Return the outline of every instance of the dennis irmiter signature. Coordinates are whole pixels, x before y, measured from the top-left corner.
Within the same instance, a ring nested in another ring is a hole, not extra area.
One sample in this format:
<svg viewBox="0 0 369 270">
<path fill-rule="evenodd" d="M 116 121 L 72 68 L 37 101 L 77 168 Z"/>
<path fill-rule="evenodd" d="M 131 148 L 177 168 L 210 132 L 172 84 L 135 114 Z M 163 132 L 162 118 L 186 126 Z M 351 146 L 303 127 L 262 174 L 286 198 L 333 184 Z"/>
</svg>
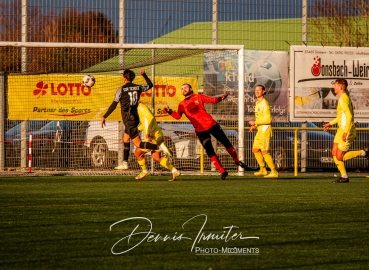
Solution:
<svg viewBox="0 0 369 270">
<path fill-rule="evenodd" d="M 194 250 L 195 246 L 205 241 L 208 242 L 213 240 L 220 241 L 224 241 L 225 243 L 239 239 L 239 240 L 258 239 L 260 238 L 256 236 L 245 236 L 240 232 L 235 231 L 240 227 L 232 225 L 223 227 L 223 233 L 205 233 L 204 231 L 208 218 L 206 214 L 199 214 L 189 219 L 182 224 L 182 229 L 184 229 L 186 224 L 196 219 L 203 218 L 204 220 L 196 236 L 194 237 L 188 237 L 183 233 L 179 234 L 176 232 L 170 235 L 166 234 L 161 234 L 153 232 L 153 225 L 150 219 L 143 217 L 131 217 L 114 223 L 109 227 L 111 232 L 113 227 L 119 224 L 121 225 L 128 221 L 136 220 L 138 223 L 134 229 L 131 232 L 120 239 L 112 246 L 111 251 L 114 255 L 118 255 L 123 254 L 137 247 L 143 242 L 174 241 L 180 241 L 184 240 L 188 241 L 192 241 L 191 252 Z M 142 227 L 148 227 L 150 228 L 143 231 L 137 231 L 141 224 Z M 130 243 L 131 240 L 136 243 L 131 246 Z M 122 250 L 118 250 L 118 244 L 120 244 L 119 246 Z M 122 245 L 125 248 L 121 248 Z"/>
</svg>

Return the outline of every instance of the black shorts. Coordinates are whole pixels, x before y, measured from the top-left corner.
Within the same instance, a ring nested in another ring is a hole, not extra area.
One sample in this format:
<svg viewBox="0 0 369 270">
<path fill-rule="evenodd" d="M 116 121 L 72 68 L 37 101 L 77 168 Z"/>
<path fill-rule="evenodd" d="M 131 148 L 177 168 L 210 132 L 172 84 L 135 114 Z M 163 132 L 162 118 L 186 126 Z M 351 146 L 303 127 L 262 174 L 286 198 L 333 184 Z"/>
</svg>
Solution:
<svg viewBox="0 0 369 270">
<path fill-rule="evenodd" d="M 195 132 L 198 137 L 206 152 L 210 157 L 214 155 L 215 155 L 214 149 L 211 143 L 211 135 L 218 141 L 227 149 L 231 147 L 233 145 L 232 144 L 228 138 L 219 124 L 216 124 L 208 130 L 203 132 Z"/>
<path fill-rule="evenodd" d="M 138 128 L 139 122 L 139 118 L 138 114 L 135 114 L 129 113 L 128 112 L 124 114 L 122 118 L 123 118 L 123 122 L 125 127 L 125 131 L 123 131 L 129 135 L 131 139 L 133 139 L 138 136 L 139 136 L 139 132 L 137 126 Z"/>
</svg>

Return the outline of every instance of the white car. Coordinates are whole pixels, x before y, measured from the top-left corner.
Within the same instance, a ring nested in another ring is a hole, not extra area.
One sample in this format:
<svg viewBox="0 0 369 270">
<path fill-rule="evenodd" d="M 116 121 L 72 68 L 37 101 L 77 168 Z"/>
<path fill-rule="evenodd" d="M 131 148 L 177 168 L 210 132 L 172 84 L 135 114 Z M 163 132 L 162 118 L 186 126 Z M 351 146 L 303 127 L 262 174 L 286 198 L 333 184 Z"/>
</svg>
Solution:
<svg viewBox="0 0 369 270">
<path fill-rule="evenodd" d="M 88 150 L 87 153 L 93 167 L 114 167 L 117 163 L 117 157 L 118 147 L 121 140 L 118 136 L 119 123 L 106 121 L 106 127 L 102 128 L 100 121 L 90 121 L 86 133 L 86 145 Z M 158 123 L 162 129 L 164 134 L 166 143 L 173 153 L 173 159 L 180 168 L 187 167 L 199 166 L 199 161 L 193 162 L 200 158 L 200 143 L 196 136 L 195 131 L 191 123 L 175 122 L 168 122 L 163 123 Z M 234 145 L 238 138 L 238 133 L 233 130 L 225 130 L 226 134 Z M 223 146 L 218 145 L 217 152 L 220 155 L 224 155 L 229 156 Z M 131 156 L 132 156 L 134 149 L 133 143 L 131 146 Z M 210 166 L 206 159 L 204 160 L 207 162 L 206 166 Z M 134 158 L 132 157 L 133 162 L 135 164 Z"/>
<path fill-rule="evenodd" d="M 90 121 L 86 133 L 86 142 L 88 157 L 91 161 L 91 165 L 94 167 L 110 167 L 117 163 L 117 155 L 119 144 L 121 140 L 118 135 L 119 122 L 106 122 L 106 126 L 102 129 L 100 121 Z M 192 125 L 187 123 L 184 124 L 180 123 L 159 123 L 163 131 L 165 137 L 165 141 L 168 147 L 172 150 L 174 159 L 190 159 L 199 158 L 200 154 L 200 145 L 197 139 Z M 131 156 L 135 148 L 131 143 Z"/>
</svg>

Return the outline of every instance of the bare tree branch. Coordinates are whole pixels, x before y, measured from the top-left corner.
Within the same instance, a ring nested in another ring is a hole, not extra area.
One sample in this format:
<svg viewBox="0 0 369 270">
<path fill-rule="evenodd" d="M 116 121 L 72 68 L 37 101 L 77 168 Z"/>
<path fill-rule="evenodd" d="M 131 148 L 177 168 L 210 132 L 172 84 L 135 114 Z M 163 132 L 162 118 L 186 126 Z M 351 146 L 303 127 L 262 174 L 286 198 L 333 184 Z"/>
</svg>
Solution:
<svg viewBox="0 0 369 270">
<path fill-rule="evenodd" d="M 369 15 L 369 5 L 366 0 L 315 0 L 313 7 L 310 10 L 311 12 L 309 24 L 309 43 L 318 44 L 322 44 L 325 46 L 345 46 L 368 47 L 369 43 L 368 35 Z"/>
</svg>

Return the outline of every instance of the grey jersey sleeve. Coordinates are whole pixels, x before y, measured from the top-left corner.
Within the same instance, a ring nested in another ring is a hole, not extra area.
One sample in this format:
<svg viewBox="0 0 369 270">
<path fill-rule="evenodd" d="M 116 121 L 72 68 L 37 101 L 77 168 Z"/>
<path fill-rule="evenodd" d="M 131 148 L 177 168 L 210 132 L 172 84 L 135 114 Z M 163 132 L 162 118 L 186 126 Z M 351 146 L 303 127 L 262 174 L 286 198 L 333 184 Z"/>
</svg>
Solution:
<svg viewBox="0 0 369 270">
<path fill-rule="evenodd" d="M 115 102 L 119 103 L 122 93 L 122 88 L 124 87 L 119 87 L 116 92 L 114 99 L 114 103 Z"/>
<path fill-rule="evenodd" d="M 118 104 L 119 103 L 122 92 L 122 87 L 119 87 L 117 91 L 116 92 L 114 99 L 112 103 L 109 107 L 107 111 L 104 115 L 103 117 L 106 118 L 114 111 Z"/>
</svg>

